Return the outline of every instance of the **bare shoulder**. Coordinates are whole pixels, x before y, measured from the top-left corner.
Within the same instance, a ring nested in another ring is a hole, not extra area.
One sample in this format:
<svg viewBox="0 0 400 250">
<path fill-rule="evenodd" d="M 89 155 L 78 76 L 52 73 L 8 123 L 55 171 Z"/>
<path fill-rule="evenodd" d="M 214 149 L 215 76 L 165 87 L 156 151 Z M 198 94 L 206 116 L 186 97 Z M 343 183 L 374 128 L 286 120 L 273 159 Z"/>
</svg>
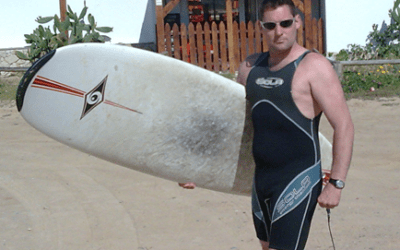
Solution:
<svg viewBox="0 0 400 250">
<path fill-rule="evenodd" d="M 257 53 L 249 56 L 240 64 L 238 72 L 237 82 L 243 85 L 246 85 L 247 77 L 258 58 L 260 57 L 261 53 Z"/>
<path fill-rule="evenodd" d="M 304 67 L 301 72 L 304 72 L 305 79 L 309 84 L 313 98 L 321 109 L 326 113 L 330 113 L 334 109 L 342 105 L 344 105 L 345 101 L 343 90 L 340 81 L 334 68 L 330 61 L 322 55 L 317 53 L 310 53 L 302 60 L 303 65 L 300 67 Z"/>
<path fill-rule="evenodd" d="M 309 69 L 309 68 L 314 69 L 313 71 L 317 70 L 315 69 L 321 70 L 325 68 L 330 69 L 334 68 L 332 66 L 332 65 L 329 60 L 322 55 L 318 53 L 312 52 L 313 53 L 309 53 L 303 60 L 303 65 Z"/>
<path fill-rule="evenodd" d="M 318 82 L 322 81 L 327 82 L 338 81 L 338 78 L 333 66 L 329 60 L 322 55 L 318 53 L 313 52 L 308 54 L 302 61 L 299 66 L 299 68 L 302 67 L 301 72 L 308 76 L 310 82 L 316 81 Z"/>
</svg>

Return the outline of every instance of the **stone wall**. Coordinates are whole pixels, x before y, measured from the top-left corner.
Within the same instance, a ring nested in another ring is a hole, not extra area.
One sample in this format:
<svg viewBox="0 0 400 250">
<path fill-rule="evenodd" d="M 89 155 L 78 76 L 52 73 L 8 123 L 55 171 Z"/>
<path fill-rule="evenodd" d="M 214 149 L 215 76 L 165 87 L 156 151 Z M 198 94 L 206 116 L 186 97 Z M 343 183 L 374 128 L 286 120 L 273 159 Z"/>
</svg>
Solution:
<svg viewBox="0 0 400 250">
<path fill-rule="evenodd" d="M 19 59 L 15 54 L 16 51 L 20 51 L 24 53 L 27 53 L 27 48 L 9 48 L 5 49 L 0 49 L 0 68 L 5 67 L 30 67 L 31 63 L 28 61 Z M 7 72 L 2 71 L 1 73 L 2 75 L 7 74 Z"/>
</svg>

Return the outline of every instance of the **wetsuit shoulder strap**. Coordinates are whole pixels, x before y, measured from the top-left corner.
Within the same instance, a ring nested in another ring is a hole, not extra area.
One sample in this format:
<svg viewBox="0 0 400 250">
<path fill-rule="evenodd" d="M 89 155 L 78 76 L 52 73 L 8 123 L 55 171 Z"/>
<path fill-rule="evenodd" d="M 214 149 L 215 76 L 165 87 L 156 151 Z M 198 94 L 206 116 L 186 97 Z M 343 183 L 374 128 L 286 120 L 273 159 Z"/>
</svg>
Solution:
<svg viewBox="0 0 400 250">
<path fill-rule="evenodd" d="M 297 68 L 297 67 L 301 61 L 303 58 L 304 60 L 304 58 L 307 54 L 311 52 L 312 51 L 307 50 L 307 51 L 303 53 L 300 57 L 298 57 L 294 63 L 295 63 L 295 67 Z"/>
<path fill-rule="evenodd" d="M 257 66 L 263 62 L 263 61 L 269 57 L 269 52 L 264 52 L 266 53 L 263 53 L 259 56 L 255 62 L 253 67 Z"/>
</svg>

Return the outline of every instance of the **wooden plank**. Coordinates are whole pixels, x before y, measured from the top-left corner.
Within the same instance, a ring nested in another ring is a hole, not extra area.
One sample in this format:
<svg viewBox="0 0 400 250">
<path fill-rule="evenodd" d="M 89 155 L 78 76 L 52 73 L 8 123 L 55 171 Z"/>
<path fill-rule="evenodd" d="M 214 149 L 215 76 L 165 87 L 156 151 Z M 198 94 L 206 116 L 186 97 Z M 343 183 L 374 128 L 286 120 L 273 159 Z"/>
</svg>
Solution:
<svg viewBox="0 0 400 250">
<path fill-rule="evenodd" d="M 376 65 L 393 64 L 400 64 L 400 59 L 396 59 L 394 60 L 368 60 L 350 61 L 340 61 L 340 64 L 347 66 L 362 65 Z"/>
<path fill-rule="evenodd" d="M 300 0 L 293 0 L 294 3 L 297 8 L 303 13 L 304 13 L 304 5 L 302 1 Z"/>
<path fill-rule="evenodd" d="M 268 46 L 266 37 L 264 33 L 262 32 L 261 31 L 262 35 L 262 52 L 267 52 L 268 50 Z"/>
<path fill-rule="evenodd" d="M 168 56 L 172 57 L 172 50 L 171 37 L 172 39 L 171 34 L 171 29 L 169 24 L 167 24 L 169 23 L 165 24 L 165 42 L 166 40 L 165 48 L 168 54 Z"/>
<path fill-rule="evenodd" d="M 211 43 L 211 39 L 210 35 L 211 35 L 210 27 L 208 23 L 205 23 L 204 26 L 204 38 L 206 51 L 205 53 L 206 69 L 211 70 L 212 70 L 212 63 L 211 52 L 212 48 Z"/>
<path fill-rule="evenodd" d="M 190 63 L 197 65 L 196 54 L 196 50 L 195 33 L 194 24 L 192 23 L 190 23 L 188 27 L 189 39 Z"/>
<path fill-rule="evenodd" d="M 224 23 L 222 22 L 221 21 L 219 25 L 220 29 L 220 42 L 221 60 L 221 68 L 223 72 L 226 72 L 228 69 L 227 50 L 227 40 L 226 36 L 227 36 Z"/>
<path fill-rule="evenodd" d="M 188 44 L 187 37 L 187 29 L 186 25 L 182 23 L 180 27 L 181 39 L 182 51 L 182 60 L 186 62 L 190 62 L 188 55 L 189 54 L 187 44 Z"/>
<path fill-rule="evenodd" d="M 240 61 L 239 63 L 243 61 L 247 58 L 247 46 L 248 42 L 247 37 L 247 31 L 246 24 L 245 22 L 241 22 L 240 25 L 240 39 L 236 40 L 240 42 Z M 237 65 L 239 65 L 238 63 Z"/>
<path fill-rule="evenodd" d="M 318 51 L 317 45 L 318 47 L 318 24 L 316 18 L 313 18 L 312 21 L 312 45 L 313 45 L 312 49 L 317 49 Z"/>
<path fill-rule="evenodd" d="M 303 27 L 302 23 L 297 32 L 297 43 L 302 46 L 305 47 L 304 40 L 304 25 Z"/>
<path fill-rule="evenodd" d="M 161 52 L 165 51 L 164 32 L 164 26 L 163 9 L 162 5 L 158 5 L 157 7 L 156 5 L 156 19 L 157 25 L 156 23 L 157 33 L 157 52 L 159 53 L 163 53 Z"/>
<path fill-rule="evenodd" d="M 252 21 L 249 21 L 247 27 L 248 25 L 248 41 L 249 55 L 254 54 L 255 52 L 254 35 L 254 25 Z"/>
<path fill-rule="evenodd" d="M 172 0 L 167 4 L 166 4 L 163 10 L 163 17 L 164 19 L 167 15 L 168 14 L 179 4 L 180 0 Z"/>
<path fill-rule="evenodd" d="M 173 34 L 174 53 L 173 57 L 179 60 L 183 59 L 181 57 L 180 47 L 181 48 L 180 44 L 179 29 L 177 24 L 175 23 L 173 26 L 172 30 Z"/>
<path fill-rule="evenodd" d="M 0 73 L 1 71 L 10 72 L 24 72 L 28 70 L 30 68 L 26 67 L 0 67 Z"/>
<path fill-rule="evenodd" d="M 324 46 L 324 26 L 322 18 L 320 18 L 318 22 L 318 51 L 323 54 L 325 53 Z"/>
<path fill-rule="evenodd" d="M 305 25 L 304 23 L 305 29 L 305 36 L 306 48 L 310 50 L 312 50 L 314 46 L 313 44 L 312 17 L 312 9 L 311 0 L 304 0 L 305 12 L 304 11 L 305 21 Z"/>
<path fill-rule="evenodd" d="M 228 45 L 229 66 L 231 74 L 232 72 L 233 74 L 236 68 L 235 61 L 234 49 L 235 50 L 234 40 L 233 33 L 233 21 L 232 8 L 232 4 L 231 0 L 226 0 L 226 6 L 227 24 L 228 44 Z"/>
<path fill-rule="evenodd" d="M 262 35 L 260 21 L 256 21 L 255 26 L 255 40 L 256 38 L 255 45 L 256 53 L 261 53 L 262 51 Z"/>
<path fill-rule="evenodd" d="M 400 59 L 395 59 L 397 60 L 370 60 L 350 61 L 333 61 L 333 64 L 336 71 L 340 79 L 342 79 L 343 73 L 343 67 L 346 66 L 352 66 L 371 65 L 375 65 L 394 64 L 400 64 Z"/>
<path fill-rule="evenodd" d="M 204 47 L 203 32 L 202 25 L 199 23 L 197 23 L 196 28 L 197 51 L 198 63 L 197 65 L 203 68 L 204 68 Z"/>
<path fill-rule="evenodd" d="M 67 5 L 66 0 L 61 0 L 59 1 L 60 7 L 60 18 L 61 20 L 59 21 L 64 22 L 66 19 Z M 68 40 L 69 35 L 68 31 L 65 31 L 65 34 Z"/>
<path fill-rule="evenodd" d="M 239 43 L 239 33 L 238 24 L 237 22 L 233 22 L 232 25 L 234 43 L 233 50 L 233 61 L 230 60 L 229 62 L 230 66 L 230 73 L 234 73 L 237 69 L 240 63 L 240 47 L 238 43 Z M 228 51 L 231 52 L 231 51 L 232 50 Z"/>
<path fill-rule="evenodd" d="M 218 29 L 217 25 L 214 21 L 211 26 L 212 34 L 212 39 L 213 49 L 212 60 L 215 72 L 219 72 L 221 67 L 220 68 L 219 51 L 219 46 Z"/>
<path fill-rule="evenodd" d="M 60 18 L 61 20 L 59 21 L 64 22 L 66 18 L 66 14 L 67 10 L 66 0 L 61 0 L 59 1 L 60 7 Z"/>
</svg>

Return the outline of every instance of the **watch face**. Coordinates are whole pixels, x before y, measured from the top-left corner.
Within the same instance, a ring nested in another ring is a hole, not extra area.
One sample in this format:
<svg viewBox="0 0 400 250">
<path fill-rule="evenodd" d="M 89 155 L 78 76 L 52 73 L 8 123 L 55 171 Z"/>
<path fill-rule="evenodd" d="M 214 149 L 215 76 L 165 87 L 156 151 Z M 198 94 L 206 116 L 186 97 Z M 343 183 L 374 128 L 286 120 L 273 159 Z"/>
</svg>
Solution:
<svg viewBox="0 0 400 250">
<path fill-rule="evenodd" d="M 336 188 L 341 189 L 343 189 L 345 184 L 344 183 L 343 181 L 339 180 L 330 179 L 329 182 L 333 184 Z"/>
<path fill-rule="evenodd" d="M 344 182 L 340 180 L 337 180 L 336 183 L 336 187 L 341 189 L 344 188 Z"/>
</svg>

